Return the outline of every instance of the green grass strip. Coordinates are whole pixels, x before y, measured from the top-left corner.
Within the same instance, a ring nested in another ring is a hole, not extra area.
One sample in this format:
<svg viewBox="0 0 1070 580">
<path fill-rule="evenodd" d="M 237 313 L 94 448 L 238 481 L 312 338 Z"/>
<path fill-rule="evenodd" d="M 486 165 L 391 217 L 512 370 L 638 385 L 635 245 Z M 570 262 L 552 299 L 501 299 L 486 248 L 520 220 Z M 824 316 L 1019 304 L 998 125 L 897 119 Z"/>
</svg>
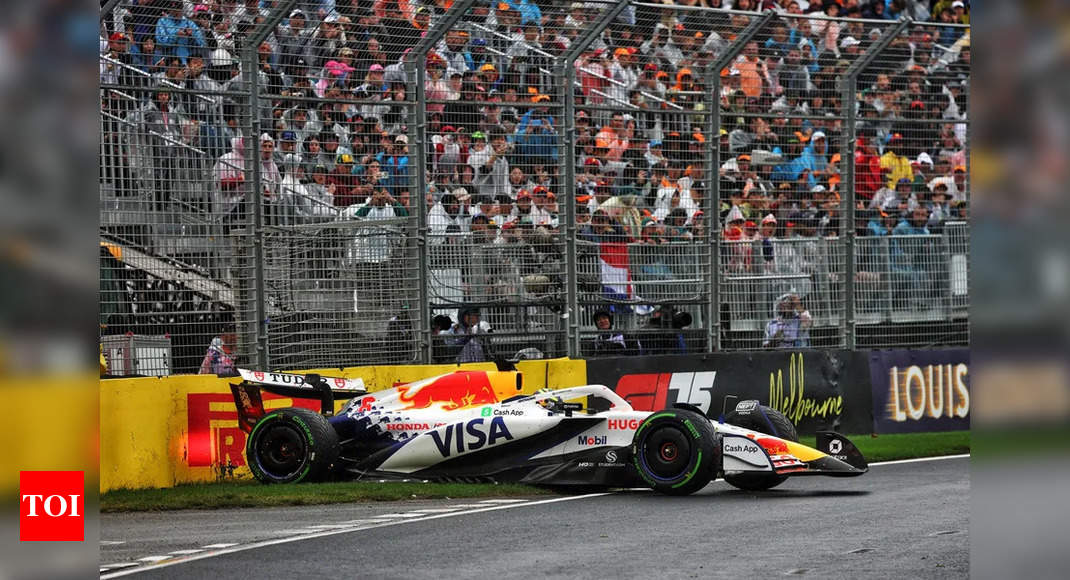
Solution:
<svg viewBox="0 0 1070 580">
<path fill-rule="evenodd" d="M 113 490 L 101 496 L 101 512 L 158 511 L 188 509 L 209 509 L 243 507 L 260 507 L 422 499 L 467 498 L 544 495 L 554 493 L 542 488 L 516 484 L 464 484 L 343 482 L 287 485 L 263 485 L 253 481 L 230 481 L 221 483 L 187 484 L 165 489 Z M 958 454 L 970 452 L 970 431 L 936 433 L 871 435 L 854 435 L 848 436 L 869 462 Z M 816 438 L 803 436 L 801 443 L 814 447 Z"/>
<path fill-rule="evenodd" d="M 856 445 L 868 463 L 914 458 L 969 453 L 971 448 L 969 431 L 952 431 L 946 432 L 873 435 L 850 435 L 846 436 Z M 801 436 L 800 443 L 816 448 L 815 436 Z"/>
<path fill-rule="evenodd" d="M 242 507 L 261 507 L 379 501 L 543 495 L 552 493 L 544 489 L 525 485 L 513 484 L 412 483 L 404 482 L 377 483 L 367 482 L 339 482 L 312 484 L 264 485 L 254 481 L 231 481 L 215 483 L 186 484 L 167 489 L 113 490 L 101 496 L 101 512 L 154 511 L 189 509 L 208 509 Z"/>
</svg>

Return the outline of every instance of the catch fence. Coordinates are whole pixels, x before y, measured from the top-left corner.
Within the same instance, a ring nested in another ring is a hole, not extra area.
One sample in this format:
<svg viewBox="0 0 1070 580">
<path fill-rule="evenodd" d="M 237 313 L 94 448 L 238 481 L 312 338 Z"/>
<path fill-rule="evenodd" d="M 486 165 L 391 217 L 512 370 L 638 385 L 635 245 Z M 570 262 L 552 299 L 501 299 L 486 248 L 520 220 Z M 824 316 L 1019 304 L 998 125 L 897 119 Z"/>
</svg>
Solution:
<svg viewBox="0 0 1070 580">
<path fill-rule="evenodd" d="M 567 2 L 337 3 L 331 12 L 307 8 L 310 3 L 138 2 L 110 0 L 101 8 L 100 312 L 102 342 L 114 346 L 115 372 L 147 374 L 210 371 L 219 361 L 282 369 L 364 364 L 714 351 L 806 346 L 840 348 L 947 345 L 968 343 L 969 185 L 969 27 L 909 19 L 877 20 L 632 2 Z M 771 328 L 798 327 L 790 341 L 769 339 Z M 780 303 L 800 308 L 781 320 Z M 465 311 L 479 310 L 478 322 L 466 322 Z"/>
</svg>

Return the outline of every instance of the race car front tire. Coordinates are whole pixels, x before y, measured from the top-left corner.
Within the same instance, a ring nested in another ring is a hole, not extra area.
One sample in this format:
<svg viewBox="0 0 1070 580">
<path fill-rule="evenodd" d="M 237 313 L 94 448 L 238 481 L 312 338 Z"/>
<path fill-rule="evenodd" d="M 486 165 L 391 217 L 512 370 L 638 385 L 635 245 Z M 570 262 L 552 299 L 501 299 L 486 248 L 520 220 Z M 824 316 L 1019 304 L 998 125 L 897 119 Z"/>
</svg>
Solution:
<svg viewBox="0 0 1070 580">
<path fill-rule="evenodd" d="M 758 404 L 750 411 L 741 413 L 736 411 L 729 413 L 725 418 L 725 423 L 752 430 L 795 442 L 799 442 L 795 425 L 782 413 L 767 406 Z M 787 476 L 764 472 L 745 472 L 733 474 L 725 474 L 725 481 L 736 488 L 747 491 L 762 491 L 770 489 L 786 481 Z"/>
<path fill-rule="evenodd" d="M 632 462 L 640 477 L 654 490 L 670 495 L 688 495 L 705 487 L 713 477 L 713 467 L 716 463 L 717 448 L 713 429 L 708 419 L 698 413 L 681 409 L 668 409 L 651 414 L 638 427 L 633 437 L 632 450 Z"/>
<path fill-rule="evenodd" d="M 256 479 L 263 483 L 291 483 L 319 481 L 329 474 L 332 465 L 338 457 L 340 448 L 338 436 L 325 417 L 311 410 L 296 407 L 277 410 L 263 417 L 254 427 L 247 440 L 246 451 L 247 464 Z"/>
</svg>

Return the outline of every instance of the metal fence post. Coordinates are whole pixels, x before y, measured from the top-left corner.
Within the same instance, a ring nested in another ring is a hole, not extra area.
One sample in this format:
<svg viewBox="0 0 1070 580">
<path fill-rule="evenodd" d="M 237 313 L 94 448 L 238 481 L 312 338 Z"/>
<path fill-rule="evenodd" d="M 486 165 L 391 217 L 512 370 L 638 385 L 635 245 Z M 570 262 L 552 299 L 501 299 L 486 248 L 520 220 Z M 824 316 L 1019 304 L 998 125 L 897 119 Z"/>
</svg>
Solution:
<svg viewBox="0 0 1070 580">
<path fill-rule="evenodd" d="M 419 328 L 415 335 L 419 337 L 419 355 L 422 363 L 432 363 L 432 346 L 431 329 L 428 222 L 429 209 L 426 199 L 427 192 L 426 93 L 423 89 L 426 81 L 426 61 L 428 53 L 469 10 L 476 0 L 461 0 L 452 4 L 446 13 L 418 42 L 405 58 L 404 66 L 406 71 L 407 93 L 416 97 L 415 106 L 412 110 L 412 121 L 408 127 L 408 136 L 411 143 L 410 152 L 410 165 L 415 173 L 413 181 L 417 208 L 417 234 L 419 291 L 418 296 Z"/>
<path fill-rule="evenodd" d="M 251 190 L 247 190 L 246 202 L 252 204 L 251 227 L 250 239 L 252 246 L 255 292 L 254 304 L 256 357 L 255 362 L 258 368 L 269 368 L 269 356 L 268 317 L 266 307 L 264 231 L 263 197 L 259 156 L 260 119 L 259 102 L 258 46 L 294 7 L 298 0 L 283 0 L 246 40 L 243 62 L 243 76 L 248 75 L 248 95 L 250 112 L 249 133 L 246 144 L 246 165 L 251 164 Z"/>
<path fill-rule="evenodd" d="M 561 86 L 564 108 L 564 172 L 563 181 L 565 188 L 563 195 L 566 206 L 566 248 L 568 329 L 567 352 L 569 357 L 576 358 L 581 356 L 580 341 L 580 328 L 581 318 L 578 303 L 577 258 L 577 235 L 575 203 L 575 161 L 576 155 L 574 86 L 576 82 L 575 60 L 605 29 L 620 13 L 630 6 L 631 1 L 618 1 L 601 12 L 596 20 L 573 41 L 555 66 L 555 77 L 565 79 Z"/>
<path fill-rule="evenodd" d="M 718 58 L 705 70 L 706 78 L 713 78 L 709 96 L 710 101 L 709 132 L 711 142 L 707 147 L 707 168 L 711 172 L 709 198 L 710 242 L 711 246 L 709 267 L 711 287 L 707 336 L 708 351 L 717 351 L 721 349 L 720 242 L 721 230 L 719 217 L 720 189 L 720 181 L 717 177 L 720 164 L 720 140 L 718 135 L 721 124 L 720 94 L 721 86 L 720 71 L 731 64 L 738 56 L 749 41 L 753 39 L 766 24 L 777 15 L 773 10 L 767 10 L 748 24 Z"/>
<path fill-rule="evenodd" d="M 841 145 L 841 163 L 845 164 L 844 194 L 841 201 L 844 218 L 841 222 L 841 238 L 843 239 L 845 256 L 844 315 L 841 321 L 841 332 L 845 339 L 845 348 L 852 350 L 856 348 L 855 277 L 857 268 L 855 251 L 856 225 L 856 190 L 855 161 L 857 102 L 857 94 L 856 87 L 858 76 L 871 64 L 878 54 L 885 50 L 902 31 L 909 27 L 912 20 L 908 18 L 903 18 L 890 28 L 858 58 L 852 64 L 840 79 L 843 111 L 845 119 L 845 133 Z"/>
</svg>

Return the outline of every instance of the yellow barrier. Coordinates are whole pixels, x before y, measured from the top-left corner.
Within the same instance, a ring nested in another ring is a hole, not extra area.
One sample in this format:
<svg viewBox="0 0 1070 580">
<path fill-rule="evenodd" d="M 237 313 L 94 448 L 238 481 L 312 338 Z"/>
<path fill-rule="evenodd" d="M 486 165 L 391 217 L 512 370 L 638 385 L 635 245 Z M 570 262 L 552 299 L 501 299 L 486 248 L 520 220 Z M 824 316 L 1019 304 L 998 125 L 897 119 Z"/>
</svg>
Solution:
<svg viewBox="0 0 1070 580">
<path fill-rule="evenodd" d="M 82 375 L 60 375 L 9 376 L 0 378 L 0 391 L 7 414 L 0 423 L 0 440 L 6 444 L 0 456 L 0 499 L 8 500 L 17 497 L 20 471 L 47 470 L 72 470 L 85 471 L 86 484 L 95 480 L 98 455 L 97 440 L 97 393 L 93 386 L 94 377 L 90 374 Z"/>
<path fill-rule="evenodd" d="M 180 375 L 171 377 L 100 380 L 100 490 L 172 487 L 177 484 L 250 477 L 244 458 L 245 433 L 237 427 L 237 416 L 229 386 L 236 379 L 202 375 Z M 493 363 L 478 363 L 461 365 L 381 366 L 311 370 L 323 375 L 362 379 L 369 391 L 387 389 L 400 382 L 410 382 L 460 369 L 495 370 Z M 565 387 L 586 384 L 586 363 L 582 360 L 555 359 L 519 362 L 517 366 L 524 376 L 524 392 L 529 393 L 546 386 Z M 264 393 L 266 409 L 298 405 L 318 408 L 318 401 L 296 400 Z"/>
</svg>

